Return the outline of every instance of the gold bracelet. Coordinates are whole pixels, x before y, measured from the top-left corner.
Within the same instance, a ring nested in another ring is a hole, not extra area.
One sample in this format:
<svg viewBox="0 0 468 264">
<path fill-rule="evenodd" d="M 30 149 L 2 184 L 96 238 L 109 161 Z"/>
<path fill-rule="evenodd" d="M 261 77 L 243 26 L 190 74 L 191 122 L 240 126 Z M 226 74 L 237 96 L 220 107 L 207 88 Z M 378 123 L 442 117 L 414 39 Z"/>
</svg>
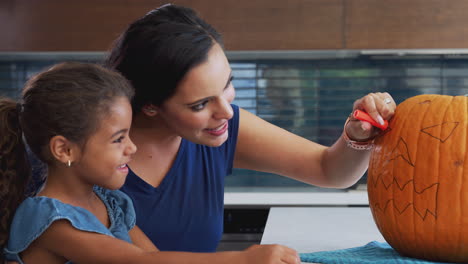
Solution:
<svg viewBox="0 0 468 264">
<path fill-rule="evenodd" d="M 356 150 L 370 150 L 373 148 L 374 144 L 373 145 L 374 140 L 372 139 L 371 139 L 367 141 L 362 141 L 364 142 L 357 141 L 350 139 L 346 132 L 346 126 L 350 120 L 349 116 L 345 123 L 343 130 L 342 136 L 346 143 L 348 147 L 349 147 Z"/>
</svg>

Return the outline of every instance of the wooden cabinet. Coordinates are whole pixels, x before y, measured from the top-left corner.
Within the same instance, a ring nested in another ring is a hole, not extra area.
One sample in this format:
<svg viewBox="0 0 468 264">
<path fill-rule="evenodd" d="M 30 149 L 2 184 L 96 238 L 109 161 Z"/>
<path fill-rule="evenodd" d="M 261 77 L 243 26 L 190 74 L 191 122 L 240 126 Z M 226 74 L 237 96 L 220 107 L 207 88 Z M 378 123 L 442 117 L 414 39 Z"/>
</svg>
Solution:
<svg viewBox="0 0 468 264">
<path fill-rule="evenodd" d="M 468 1 L 463 0 L 360 0 L 345 0 L 346 15 L 345 20 L 345 45 L 347 49 L 401 49 L 464 48 L 468 48 Z"/>
<path fill-rule="evenodd" d="M 8 32 L 6 38 L 0 39 L 0 51 L 102 51 L 107 49 L 111 43 L 127 25 L 131 21 L 144 14 L 154 6 L 157 6 L 164 1 L 96 0 L 65 1 L 59 0 L 43 0 L 39 1 L 21 0 L 0 0 L 0 21 L 7 20 L 0 25 L 1 32 Z"/>
<path fill-rule="evenodd" d="M 450 48 L 468 48 L 468 42 L 468 1 L 464 0 L 298 0 L 291 1 L 276 0 L 174 0 L 172 3 L 191 7 L 223 34 L 227 50 L 295 50 L 378 49 Z M 46 0 L 37 1 L 25 0 L 0 0 L 0 52 L 13 51 L 103 51 L 108 49 L 111 43 L 128 24 L 149 11 L 169 1 L 166 0 L 82 0 L 78 1 Z"/>
<path fill-rule="evenodd" d="M 322 49 L 343 49 L 343 0 L 296 0 L 292 1 L 276 0 L 254 0 L 250 1 L 234 0 L 215 2 L 224 4 L 217 4 L 206 9 L 200 8 L 201 12 L 209 23 L 213 24 L 223 35 L 225 40 L 225 45 L 228 50 L 299 50 Z"/>
<path fill-rule="evenodd" d="M 0 41 L 0 51 L 100 51 L 107 50 L 111 43 L 128 24 L 153 9 L 169 1 L 153 0 L 82 0 L 78 1 L 46 0 L 37 1 L 23 0 L 0 0 L 0 30 L 2 34 Z M 342 48 L 342 24 L 343 10 L 342 0 L 297 0 L 293 1 L 261 0 L 252 0 L 248 1 L 238 0 L 176 0 L 171 3 L 192 7 L 224 36 L 226 49 L 231 50 L 332 49 Z"/>
</svg>

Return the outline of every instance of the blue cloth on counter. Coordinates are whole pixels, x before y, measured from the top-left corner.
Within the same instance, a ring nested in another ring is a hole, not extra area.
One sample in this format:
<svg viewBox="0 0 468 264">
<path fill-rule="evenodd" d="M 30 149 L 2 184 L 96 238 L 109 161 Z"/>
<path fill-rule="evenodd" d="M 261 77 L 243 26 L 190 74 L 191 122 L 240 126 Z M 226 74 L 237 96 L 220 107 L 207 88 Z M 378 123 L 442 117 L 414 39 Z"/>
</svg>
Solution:
<svg viewBox="0 0 468 264">
<path fill-rule="evenodd" d="M 310 253 L 300 253 L 301 262 L 331 264 L 444 264 L 441 262 L 435 262 L 411 258 L 405 257 L 400 255 L 387 243 L 373 241 L 364 246 L 332 251 L 325 251 Z"/>
</svg>

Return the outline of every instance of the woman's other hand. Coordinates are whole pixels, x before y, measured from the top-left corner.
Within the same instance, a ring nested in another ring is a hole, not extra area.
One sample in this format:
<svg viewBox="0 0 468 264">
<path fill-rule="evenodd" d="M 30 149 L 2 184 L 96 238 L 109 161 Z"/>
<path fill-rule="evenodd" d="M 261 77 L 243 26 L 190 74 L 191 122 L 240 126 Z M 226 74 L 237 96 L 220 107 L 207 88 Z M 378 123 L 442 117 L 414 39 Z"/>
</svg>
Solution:
<svg viewBox="0 0 468 264">
<path fill-rule="evenodd" d="M 298 254 L 295 250 L 281 245 L 274 244 L 270 245 L 255 245 L 250 247 L 244 251 L 246 259 L 246 264 L 271 264 L 275 263 L 298 264 L 300 263 L 300 259 Z"/>
</svg>

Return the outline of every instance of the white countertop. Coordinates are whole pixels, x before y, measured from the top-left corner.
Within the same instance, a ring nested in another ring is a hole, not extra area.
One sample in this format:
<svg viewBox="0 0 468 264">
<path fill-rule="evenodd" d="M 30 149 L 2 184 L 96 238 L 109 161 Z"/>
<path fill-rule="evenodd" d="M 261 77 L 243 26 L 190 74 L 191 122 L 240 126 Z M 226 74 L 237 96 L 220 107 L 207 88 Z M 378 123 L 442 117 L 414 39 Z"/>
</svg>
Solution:
<svg viewBox="0 0 468 264">
<path fill-rule="evenodd" d="M 347 190 L 325 191 L 303 191 L 295 189 L 291 191 L 267 191 L 261 190 L 239 191 L 232 191 L 226 190 L 224 197 L 224 204 L 228 206 L 235 205 L 244 205 L 251 206 L 255 205 L 270 206 L 308 206 L 325 205 L 334 206 L 339 205 L 343 206 L 352 205 L 368 206 L 368 196 L 366 190 Z"/>
<path fill-rule="evenodd" d="M 300 253 L 306 253 L 341 249 L 362 246 L 372 241 L 385 241 L 378 230 L 374 222 L 369 207 L 271 207 L 261 242 L 261 244 L 281 244 L 292 248 L 296 250 Z"/>
</svg>

